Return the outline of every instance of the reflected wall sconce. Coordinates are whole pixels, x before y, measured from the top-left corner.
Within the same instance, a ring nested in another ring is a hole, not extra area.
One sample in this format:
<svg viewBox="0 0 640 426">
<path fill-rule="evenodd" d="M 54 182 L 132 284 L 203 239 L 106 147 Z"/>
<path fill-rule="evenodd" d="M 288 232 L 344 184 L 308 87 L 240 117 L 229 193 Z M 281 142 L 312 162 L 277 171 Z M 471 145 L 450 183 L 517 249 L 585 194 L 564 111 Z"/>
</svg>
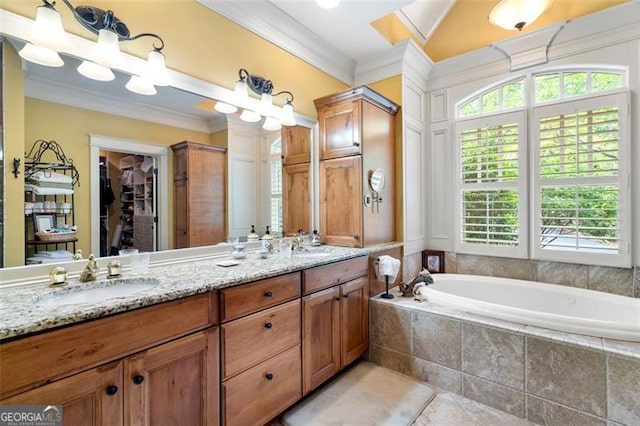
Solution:
<svg viewBox="0 0 640 426">
<path fill-rule="evenodd" d="M 516 30 L 520 31 L 526 26 L 530 24 L 541 16 L 544 11 L 550 6 L 553 0 L 502 0 L 494 7 L 488 17 L 490 22 L 495 25 L 508 30 Z"/>
<path fill-rule="evenodd" d="M 99 36 L 88 60 L 84 60 L 78 68 L 78 72 L 89 78 L 100 81 L 109 81 L 116 78 L 111 69 L 121 69 L 127 66 L 119 47 L 120 41 L 131 41 L 145 37 L 155 38 L 159 45 L 154 43 L 142 72 L 138 75 L 133 75 L 126 86 L 129 90 L 139 94 L 150 95 L 157 93 L 155 86 L 168 86 L 171 82 L 166 67 L 163 53 L 164 43 L 161 37 L 152 33 L 143 33 L 133 36 L 124 22 L 120 21 L 110 9 L 106 11 L 93 6 L 82 6 L 74 7 L 69 0 L 61 0 L 71 11 L 78 22 L 89 31 Z M 22 58 L 34 63 L 46 66 L 59 67 L 64 63 L 59 53 L 71 51 L 72 45 L 63 27 L 60 13 L 55 8 L 55 1 L 42 0 L 44 4 L 37 8 L 35 21 L 31 29 L 28 42 L 19 53 Z"/>
<path fill-rule="evenodd" d="M 294 95 L 289 91 L 281 91 L 274 94 L 273 91 L 274 87 L 272 81 L 259 76 L 250 74 L 246 69 L 241 68 L 239 71 L 239 79 L 236 83 L 233 96 L 235 104 L 242 105 L 247 105 L 250 101 L 248 89 L 260 96 L 260 100 L 252 109 L 248 108 L 244 108 L 240 116 L 241 120 L 248 122 L 258 122 L 264 117 L 263 129 L 271 131 L 280 130 L 282 126 L 292 126 L 296 125 L 293 107 L 293 103 Z M 218 111 L 227 114 L 236 112 L 238 108 L 230 104 L 218 101 L 214 107 Z M 273 104 L 273 97 L 287 95 L 287 100 L 281 109 Z"/>
</svg>

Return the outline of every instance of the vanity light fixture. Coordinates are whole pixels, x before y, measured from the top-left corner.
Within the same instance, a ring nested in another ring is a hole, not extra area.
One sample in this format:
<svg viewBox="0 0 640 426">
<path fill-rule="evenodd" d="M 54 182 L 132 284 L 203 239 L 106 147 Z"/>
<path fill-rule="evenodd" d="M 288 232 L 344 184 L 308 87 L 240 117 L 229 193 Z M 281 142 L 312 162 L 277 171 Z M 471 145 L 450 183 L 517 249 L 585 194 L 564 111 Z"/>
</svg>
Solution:
<svg viewBox="0 0 640 426">
<path fill-rule="evenodd" d="M 78 67 L 78 71 L 86 77 L 101 81 L 109 81 L 115 78 L 112 69 L 122 69 L 127 66 L 119 47 L 119 42 L 135 40 L 144 37 L 150 37 L 156 39 L 159 45 L 154 44 L 140 75 L 133 75 L 126 88 L 137 93 L 148 95 L 157 93 L 155 86 L 168 86 L 171 81 L 166 67 L 163 53 L 164 43 L 161 37 L 152 33 L 143 33 L 133 36 L 124 22 L 120 21 L 110 9 L 106 11 L 93 6 L 82 6 L 74 7 L 69 0 L 62 0 L 79 23 L 91 32 L 98 35 L 98 39 L 88 59 Z M 63 66 L 63 61 L 58 53 L 72 51 L 72 45 L 63 27 L 60 13 L 55 8 L 55 1 L 43 0 L 43 4 L 37 8 L 36 18 L 25 46 L 19 53 L 21 57 L 31 62 L 47 66 Z"/>
<path fill-rule="evenodd" d="M 248 89 L 260 96 L 260 102 L 254 101 L 256 104 L 254 110 L 244 107 L 239 119 L 248 122 L 258 122 L 264 117 L 263 129 L 273 131 L 278 130 L 283 126 L 296 126 L 293 108 L 293 103 L 294 95 L 289 91 L 281 91 L 273 94 L 273 82 L 260 76 L 250 74 L 246 69 L 241 68 L 239 71 L 239 80 L 236 82 L 233 95 L 234 103 L 242 106 L 252 101 L 248 93 Z M 233 113 L 237 111 L 237 108 L 224 102 L 218 101 L 214 107 L 217 111 L 225 113 Z M 287 99 L 283 107 L 279 108 L 273 104 L 273 98 L 280 95 L 286 95 Z"/>
<path fill-rule="evenodd" d="M 549 7 L 553 0 L 502 0 L 494 7 L 488 17 L 490 22 L 495 25 L 508 30 L 516 30 L 521 31 L 525 26 L 530 24 L 542 15 L 543 12 Z"/>
</svg>

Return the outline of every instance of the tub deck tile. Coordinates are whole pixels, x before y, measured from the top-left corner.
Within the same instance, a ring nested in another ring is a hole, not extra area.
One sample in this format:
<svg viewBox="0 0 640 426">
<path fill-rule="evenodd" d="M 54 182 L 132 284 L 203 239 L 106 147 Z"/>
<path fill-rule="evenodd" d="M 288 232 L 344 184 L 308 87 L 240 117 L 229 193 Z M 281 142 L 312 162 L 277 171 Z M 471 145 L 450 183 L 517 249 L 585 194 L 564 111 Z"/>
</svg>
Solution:
<svg viewBox="0 0 640 426">
<path fill-rule="evenodd" d="M 525 333 L 528 335 L 538 337 L 556 342 L 587 348 L 600 351 L 604 351 L 604 346 L 602 338 L 571 333 L 533 326 L 526 326 Z"/>
<path fill-rule="evenodd" d="M 633 359 L 640 361 L 640 342 L 634 342 L 611 339 L 607 339 L 603 339 L 604 348 L 607 352 L 611 352 L 621 356 L 627 357 Z"/>
<path fill-rule="evenodd" d="M 640 425 L 640 361 L 635 361 L 630 359 L 613 356 L 608 356 L 608 418 L 626 425 Z"/>
</svg>

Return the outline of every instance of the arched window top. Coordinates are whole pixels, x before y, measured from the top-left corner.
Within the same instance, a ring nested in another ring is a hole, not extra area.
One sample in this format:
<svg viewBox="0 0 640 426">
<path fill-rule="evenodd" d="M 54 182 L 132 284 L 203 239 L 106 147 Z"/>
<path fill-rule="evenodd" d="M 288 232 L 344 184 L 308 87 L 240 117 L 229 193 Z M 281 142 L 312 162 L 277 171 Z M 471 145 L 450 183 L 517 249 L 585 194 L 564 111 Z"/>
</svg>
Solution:
<svg viewBox="0 0 640 426">
<path fill-rule="evenodd" d="M 524 107 L 525 103 L 525 78 L 522 77 L 496 86 L 492 86 L 467 100 L 462 103 L 458 106 L 458 117 L 465 118 L 485 114 L 489 114 Z"/>
<path fill-rule="evenodd" d="M 533 77 L 533 86 L 534 92 L 533 103 L 538 104 L 586 95 L 604 92 L 617 89 L 624 87 L 624 73 L 618 70 L 606 69 L 580 69 L 578 70 L 564 70 L 534 74 Z"/>
<path fill-rule="evenodd" d="M 281 138 L 277 138 L 270 146 L 270 154 L 280 154 L 281 152 Z"/>
</svg>

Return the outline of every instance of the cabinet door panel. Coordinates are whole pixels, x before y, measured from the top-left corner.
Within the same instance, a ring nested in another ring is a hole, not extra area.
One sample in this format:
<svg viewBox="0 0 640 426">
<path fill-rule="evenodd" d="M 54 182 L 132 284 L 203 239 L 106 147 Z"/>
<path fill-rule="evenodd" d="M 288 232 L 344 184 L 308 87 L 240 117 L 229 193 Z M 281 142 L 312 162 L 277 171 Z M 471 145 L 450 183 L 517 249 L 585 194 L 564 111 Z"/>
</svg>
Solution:
<svg viewBox="0 0 640 426">
<path fill-rule="evenodd" d="M 320 160 L 360 154 L 362 145 L 360 123 L 360 101 L 342 103 L 331 107 L 321 109 L 319 112 L 320 131 Z"/>
<path fill-rule="evenodd" d="M 175 425 L 179 424 L 200 425 L 217 425 L 219 421 L 219 394 L 218 329 L 214 328 L 173 341 L 125 359 L 124 364 L 124 386 L 127 397 L 124 405 L 125 425 Z"/>
<path fill-rule="evenodd" d="M 311 220 L 310 179 L 310 163 L 303 163 L 301 164 L 284 166 L 282 179 L 283 189 L 283 230 L 285 235 L 295 233 L 300 229 L 310 234 Z"/>
<path fill-rule="evenodd" d="M 339 302 L 340 290 L 337 286 L 303 297 L 303 348 L 302 352 L 303 362 L 303 394 L 307 393 L 331 377 L 340 370 L 340 307 Z"/>
<path fill-rule="evenodd" d="M 118 426 L 123 424 L 122 410 L 123 406 L 122 361 L 117 361 L 37 388 L 0 401 L 1 405 L 62 405 L 63 422 L 64 426 Z M 112 386 L 116 388 L 108 388 Z"/>
<path fill-rule="evenodd" d="M 303 163 L 310 161 L 310 129 L 303 126 L 294 126 L 290 127 L 282 127 L 282 161 L 283 165 L 287 165 Z"/>
<path fill-rule="evenodd" d="M 325 243 L 334 245 L 354 247 L 362 247 L 363 242 L 362 219 L 361 156 L 356 156 L 330 160 L 320 161 L 320 230 L 324 235 Z"/>
<path fill-rule="evenodd" d="M 368 323 L 369 315 L 369 304 L 368 277 L 362 277 L 344 284 L 341 287 L 342 296 L 341 301 L 341 324 L 342 322 L 341 366 L 345 367 L 364 353 L 369 348 L 369 327 Z"/>
</svg>

